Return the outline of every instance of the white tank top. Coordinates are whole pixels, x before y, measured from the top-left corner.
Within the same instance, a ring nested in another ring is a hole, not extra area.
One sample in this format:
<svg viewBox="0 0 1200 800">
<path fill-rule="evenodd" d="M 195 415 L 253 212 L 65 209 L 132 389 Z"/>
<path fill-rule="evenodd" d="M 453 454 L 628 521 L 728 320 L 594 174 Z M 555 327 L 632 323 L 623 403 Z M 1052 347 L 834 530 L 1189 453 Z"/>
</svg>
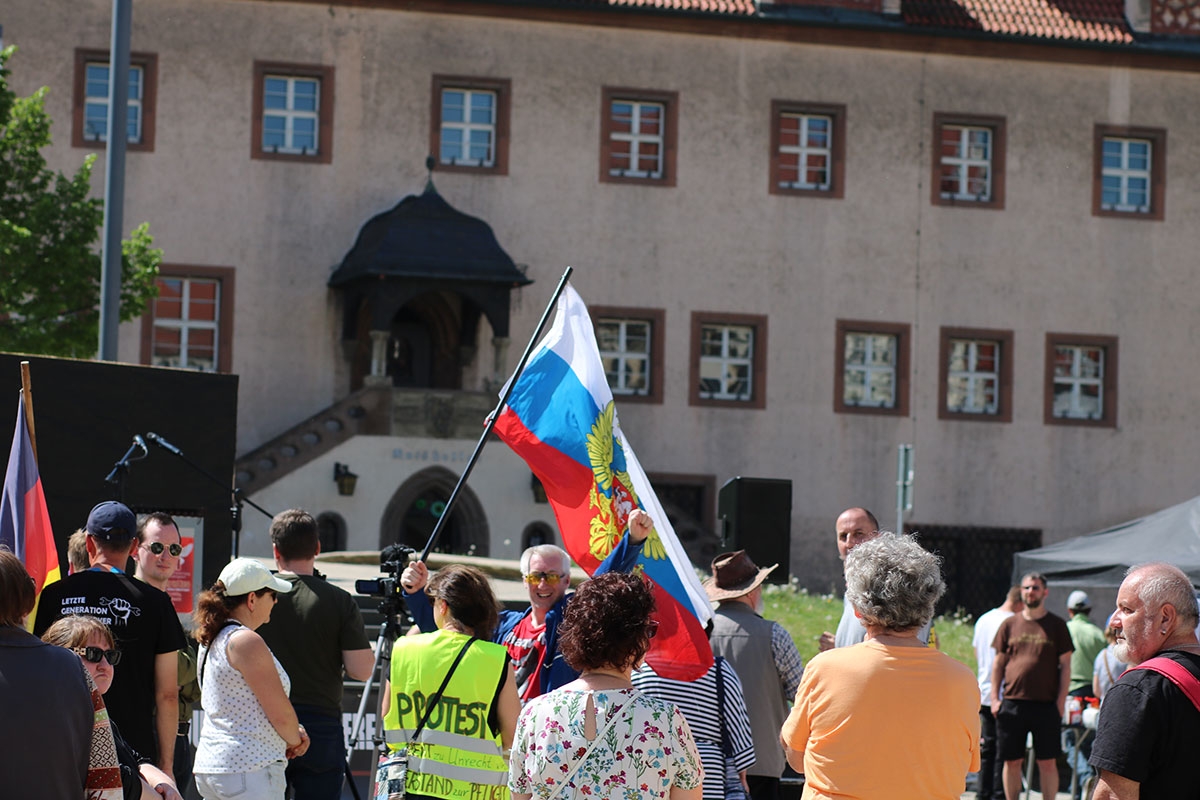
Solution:
<svg viewBox="0 0 1200 800">
<path fill-rule="evenodd" d="M 286 742 L 275 730 L 258 700 L 241 673 L 229 664 L 226 653 L 229 637 L 234 632 L 244 628 L 240 625 L 230 625 L 218 632 L 209 648 L 201 648 L 198 663 L 203 665 L 201 706 L 205 714 L 192 772 L 200 774 L 224 774 L 252 772 L 286 759 Z M 278 661 L 272 654 L 272 660 L 282 683 L 285 694 L 290 693 L 290 679 Z"/>
</svg>

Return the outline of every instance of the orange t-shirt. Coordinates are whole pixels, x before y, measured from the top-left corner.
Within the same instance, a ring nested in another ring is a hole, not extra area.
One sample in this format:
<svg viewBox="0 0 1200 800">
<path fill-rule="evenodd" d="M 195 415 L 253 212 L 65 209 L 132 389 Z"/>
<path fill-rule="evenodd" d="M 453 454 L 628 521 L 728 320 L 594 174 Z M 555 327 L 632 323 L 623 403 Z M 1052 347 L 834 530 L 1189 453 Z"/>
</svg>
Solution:
<svg viewBox="0 0 1200 800">
<path fill-rule="evenodd" d="M 888 646 L 869 640 L 855 646 L 831 650 L 817 655 L 806 667 L 793 707 L 780 735 L 787 747 L 802 754 L 806 782 L 803 798 L 859 798 L 863 800 L 959 800 L 967 773 L 979 769 L 979 693 L 974 674 L 964 665 L 941 652 L 929 648 Z"/>
</svg>

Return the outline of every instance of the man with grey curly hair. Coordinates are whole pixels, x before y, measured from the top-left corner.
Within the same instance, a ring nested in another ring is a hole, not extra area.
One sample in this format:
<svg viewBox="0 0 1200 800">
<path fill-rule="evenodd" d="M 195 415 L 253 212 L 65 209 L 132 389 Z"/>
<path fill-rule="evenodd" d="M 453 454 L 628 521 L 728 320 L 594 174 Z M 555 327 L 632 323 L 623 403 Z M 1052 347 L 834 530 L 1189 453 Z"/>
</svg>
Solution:
<svg viewBox="0 0 1200 800">
<path fill-rule="evenodd" d="M 814 657 L 806 669 L 781 737 L 790 764 L 805 775 L 814 797 L 893 798 L 900 800 L 958 800 L 966 774 L 979 768 L 978 685 L 970 668 L 919 641 L 917 633 L 932 618 L 935 604 L 945 590 L 938 558 L 909 537 L 885 533 L 855 547 L 846 557 L 847 596 L 867 632 L 861 644 L 829 650 Z M 869 756 L 864 755 L 863 742 L 870 742 Z"/>
</svg>

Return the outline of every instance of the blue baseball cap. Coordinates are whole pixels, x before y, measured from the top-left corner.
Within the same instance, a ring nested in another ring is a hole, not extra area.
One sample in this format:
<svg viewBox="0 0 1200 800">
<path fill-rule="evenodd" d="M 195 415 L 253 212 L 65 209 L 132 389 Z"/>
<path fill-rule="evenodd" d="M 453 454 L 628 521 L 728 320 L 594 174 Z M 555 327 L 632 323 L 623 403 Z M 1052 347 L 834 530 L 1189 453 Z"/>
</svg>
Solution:
<svg viewBox="0 0 1200 800">
<path fill-rule="evenodd" d="M 120 542 L 132 540 L 136 536 L 137 524 L 135 516 L 129 508 L 120 502 L 106 501 L 95 506 L 89 514 L 86 526 L 86 530 L 89 535 L 106 542 Z"/>
</svg>

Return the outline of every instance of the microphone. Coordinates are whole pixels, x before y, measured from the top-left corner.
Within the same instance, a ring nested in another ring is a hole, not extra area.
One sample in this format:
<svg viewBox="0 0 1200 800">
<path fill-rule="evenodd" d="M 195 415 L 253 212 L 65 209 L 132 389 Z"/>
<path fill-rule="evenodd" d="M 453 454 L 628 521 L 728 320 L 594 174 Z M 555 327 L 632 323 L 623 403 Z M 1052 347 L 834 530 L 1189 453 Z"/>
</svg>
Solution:
<svg viewBox="0 0 1200 800">
<path fill-rule="evenodd" d="M 154 432 L 148 432 L 145 437 L 151 442 L 177 456 L 184 456 L 181 450 L 164 439 Z"/>
<path fill-rule="evenodd" d="M 148 449 L 144 438 L 140 435 L 133 435 L 133 442 L 141 449 L 144 454 L 148 454 Z"/>
</svg>

